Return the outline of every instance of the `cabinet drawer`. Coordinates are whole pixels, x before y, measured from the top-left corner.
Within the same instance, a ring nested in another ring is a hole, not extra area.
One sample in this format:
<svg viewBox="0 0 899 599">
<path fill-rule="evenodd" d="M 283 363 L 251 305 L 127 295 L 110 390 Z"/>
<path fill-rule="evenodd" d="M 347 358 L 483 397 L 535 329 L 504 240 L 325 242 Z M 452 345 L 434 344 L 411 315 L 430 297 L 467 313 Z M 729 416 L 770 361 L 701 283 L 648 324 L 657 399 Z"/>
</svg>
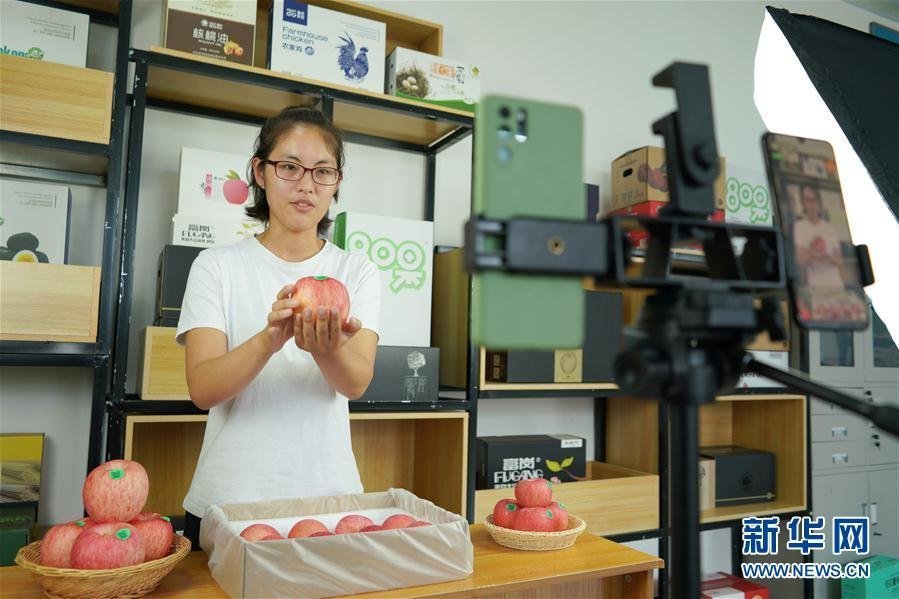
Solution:
<svg viewBox="0 0 899 599">
<path fill-rule="evenodd" d="M 100 267 L 0 261 L 0 336 L 0 340 L 77 342 L 88 343 L 96 342 L 100 286 Z"/>
<path fill-rule="evenodd" d="M 867 451 L 866 460 L 868 465 L 886 465 L 899 464 L 899 440 L 890 434 L 872 427 L 868 429 L 869 433 L 867 441 Z"/>
<path fill-rule="evenodd" d="M 141 400 L 190 400 L 186 379 L 184 348 L 175 341 L 176 327 L 148 327 L 144 330 L 141 340 L 141 355 L 138 385 Z"/>
<path fill-rule="evenodd" d="M 864 466 L 866 462 L 866 441 L 861 440 L 857 441 L 825 442 L 812 444 L 812 467 L 814 471 L 828 470 L 858 466 Z"/>
<path fill-rule="evenodd" d="M 108 72 L 0 54 L 0 67 L 3 83 L 0 93 L 0 127 L 4 130 L 102 144 L 109 144 L 114 75 Z"/>
<path fill-rule="evenodd" d="M 822 415 L 816 414 L 811 416 L 812 430 L 812 442 L 851 441 L 868 440 L 872 431 L 867 420 L 853 414 L 843 413 L 832 415 Z"/>
</svg>

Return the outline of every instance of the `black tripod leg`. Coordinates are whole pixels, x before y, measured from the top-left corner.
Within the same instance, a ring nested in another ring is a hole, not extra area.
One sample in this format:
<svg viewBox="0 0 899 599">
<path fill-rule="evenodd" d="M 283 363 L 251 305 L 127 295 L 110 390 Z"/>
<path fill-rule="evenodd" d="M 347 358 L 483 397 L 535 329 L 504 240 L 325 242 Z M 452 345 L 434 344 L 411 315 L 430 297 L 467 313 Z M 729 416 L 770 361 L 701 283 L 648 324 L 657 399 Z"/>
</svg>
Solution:
<svg viewBox="0 0 899 599">
<path fill-rule="evenodd" d="M 669 404 L 671 452 L 670 458 L 671 520 L 672 538 L 670 560 L 667 568 L 671 582 L 671 598 L 676 599 L 694 599 L 700 596 L 700 565 L 698 465 L 698 405 L 684 405 L 676 402 Z"/>
</svg>

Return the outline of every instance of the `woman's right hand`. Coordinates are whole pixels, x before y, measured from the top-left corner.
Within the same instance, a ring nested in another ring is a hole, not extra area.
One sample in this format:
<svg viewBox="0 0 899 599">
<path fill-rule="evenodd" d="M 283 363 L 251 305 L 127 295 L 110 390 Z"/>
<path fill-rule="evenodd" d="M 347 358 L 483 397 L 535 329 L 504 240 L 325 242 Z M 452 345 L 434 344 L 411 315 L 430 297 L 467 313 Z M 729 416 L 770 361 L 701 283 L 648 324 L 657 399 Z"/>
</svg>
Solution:
<svg viewBox="0 0 899 599">
<path fill-rule="evenodd" d="M 279 351 L 288 340 L 293 338 L 294 334 L 293 318 L 294 310 L 299 304 L 299 300 L 289 297 L 294 286 L 288 284 L 278 292 L 276 300 L 272 305 L 271 311 L 268 315 L 266 328 L 263 332 L 268 342 L 268 349 L 270 355 Z"/>
</svg>

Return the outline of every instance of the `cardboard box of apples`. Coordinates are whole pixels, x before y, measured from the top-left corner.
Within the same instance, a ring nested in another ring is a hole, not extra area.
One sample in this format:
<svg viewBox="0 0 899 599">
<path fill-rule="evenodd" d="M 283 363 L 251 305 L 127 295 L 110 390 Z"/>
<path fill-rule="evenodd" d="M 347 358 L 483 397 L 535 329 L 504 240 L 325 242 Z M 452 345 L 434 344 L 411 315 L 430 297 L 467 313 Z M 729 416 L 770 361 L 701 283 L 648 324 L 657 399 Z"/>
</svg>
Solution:
<svg viewBox="0 0 899 599">
<path fill-rule="evenodd" d="M 100 599 L 110 597 L 139 597 L 152 591 L 166 574 L 189 552 L 190 542 L 175 533 L 168 518 L 144 510 L 149 491 L 149 481 L 146 471 L 137 461 L 112 460 L 93 469 L 86 478 L 82 492 L 87 517 L 51 527 L 42 540 L 21 548 L 15 562 L 30 571 L 43 587 L 47 596 L 82 596 Z"/>
<path fill-rule="evenodd" d="M 352 594 L 428 584 L 464 578 L 473 572 L 473 549 L 466 520 L 402 489 L 390 489 L 384 492 L 210 506 L 202 519 L 199 544 L 209 555 L 209 567 L 213 578 L 231 597 L 321 597 Z"/>
<path fill-rule="evenodd" d="M 496 543 L 512 548 L 527 550 L 542 550 L 561 549 L 573 545 L 577 537 L 586 527 L 584 522 L 575 516 L 569 514 L 562 504 L 552 501 L 552 483 L 544 478 L 521 479 L 514 487 L 515 499 L 509 498 L 499 500 L 495 505 L 492 515 L 487 516 L 487 529 Z"/>
</svg>

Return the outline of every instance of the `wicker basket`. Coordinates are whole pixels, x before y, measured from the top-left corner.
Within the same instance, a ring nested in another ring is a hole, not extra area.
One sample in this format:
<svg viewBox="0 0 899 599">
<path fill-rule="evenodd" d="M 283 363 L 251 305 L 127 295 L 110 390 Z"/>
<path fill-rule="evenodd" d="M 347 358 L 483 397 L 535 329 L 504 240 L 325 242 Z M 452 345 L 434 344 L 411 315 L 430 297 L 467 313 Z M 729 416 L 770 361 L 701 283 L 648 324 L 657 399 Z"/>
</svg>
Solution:
<svg viewBox="0 0 899 599">
<path fill-rule="evenodd" d="M 515 530 L 493 525 L 493 515 L 486 516 L 486 528 L 495 542 L 499 544 L 513 549 L 537 551 L 556 550 L 572 546 L 580 534 L 586 529 L 585 521 L 569 514 L 568 519 L 568 529 L 564 531 L 552 532 L 535 532 Z"/>
<path fill-rule="evenodd" d="M 16 564 L 29 571 L 43 587 L 45 596 L 52 599 L 73 598 L 109 599 L 117 598 L 128 599 L 144 596 L 155 590 L 161 581 L 190 551 L 191 542 L 181 535 L 175 534 L 171 551 L 167 556 L 137 565 L 113 569 L 93 570 L 48 567 L 40 564 L 40 551 L 41 541 L 34 542 L 20 549 L 15 559 Z"/>
</svg>

